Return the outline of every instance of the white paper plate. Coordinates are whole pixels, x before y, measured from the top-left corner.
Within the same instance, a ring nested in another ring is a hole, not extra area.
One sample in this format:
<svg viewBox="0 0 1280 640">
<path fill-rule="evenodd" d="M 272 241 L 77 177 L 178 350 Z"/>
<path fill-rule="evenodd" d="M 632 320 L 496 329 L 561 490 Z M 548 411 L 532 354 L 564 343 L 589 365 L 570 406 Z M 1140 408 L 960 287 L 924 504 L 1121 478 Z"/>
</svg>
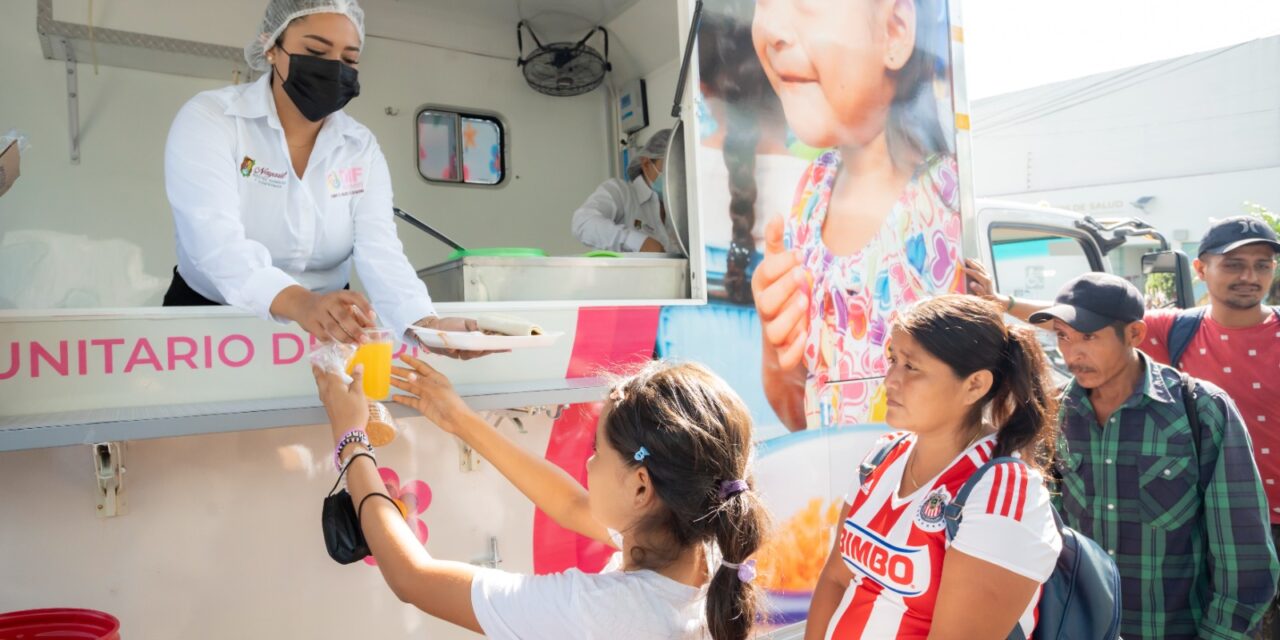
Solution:
<svg viewBox="0 0 1280 640">
<path fill-rule="evenodd" d="M 565 333 L 555 332 L 534 336 L 520 336 L 488 335 L 481 332 L 456 332 L 417 327 L 410 328 L 422 344 L 430 348 L 449 349 L 467 351 L 498 351 L 529 348 L 547 347 L 552 345 Z"/>
</svg>

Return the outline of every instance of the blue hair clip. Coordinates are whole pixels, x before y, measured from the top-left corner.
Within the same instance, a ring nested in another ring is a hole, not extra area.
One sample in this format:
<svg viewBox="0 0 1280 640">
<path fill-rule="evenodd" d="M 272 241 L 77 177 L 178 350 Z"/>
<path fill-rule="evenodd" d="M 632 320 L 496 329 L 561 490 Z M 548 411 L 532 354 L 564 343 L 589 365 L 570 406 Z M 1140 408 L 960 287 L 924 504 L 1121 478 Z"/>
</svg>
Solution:
<svg viewBox="0 0 1280 640">
<path fill-rule="evenodd" d="M 633 457 L 636 462 L 641 462 L 651 454 L 645 447 L 641 446 L 636 452 Z"/>
</svg>

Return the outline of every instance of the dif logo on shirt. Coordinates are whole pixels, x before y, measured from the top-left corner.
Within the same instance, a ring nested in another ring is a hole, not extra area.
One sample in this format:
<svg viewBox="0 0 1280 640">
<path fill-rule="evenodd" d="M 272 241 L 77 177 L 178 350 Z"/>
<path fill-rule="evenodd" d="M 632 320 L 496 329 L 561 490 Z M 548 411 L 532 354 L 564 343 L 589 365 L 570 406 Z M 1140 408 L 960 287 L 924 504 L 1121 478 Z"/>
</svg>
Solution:
<svg viewBox="0 0 1280 640">
<path fill-rule="evenodd" d="M 926 547 L 899 547 L 890 543 L 877 534 L 858 525 L 851 520 L 845 520 L 840 535 L 840 549 L 843 560 L 852 570 L 888 590 L 906 597 L 919 596 L 929 590 L 931 579 L 931 566 Z"/>
<path fill-rule="evenodd" d="M 331 198 L 355 195 L 364 192 L 363 167 L 356 167 L 332 170 L 326 174 L 326 185 Z"/>
</svg>

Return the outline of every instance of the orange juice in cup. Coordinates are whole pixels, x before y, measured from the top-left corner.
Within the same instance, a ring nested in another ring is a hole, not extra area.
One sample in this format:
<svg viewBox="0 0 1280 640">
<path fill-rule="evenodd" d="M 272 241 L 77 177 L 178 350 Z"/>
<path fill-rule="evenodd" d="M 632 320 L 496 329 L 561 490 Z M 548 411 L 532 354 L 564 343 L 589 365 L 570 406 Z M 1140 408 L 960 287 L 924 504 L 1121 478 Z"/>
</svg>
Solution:
<svg viewBox="0 0 1280 640">
<path fill-rule="evenodd" d="M 393 351 L 392 332 L 386 328 L 364 329 L 364 334 L 368 341 L 358 347 L 347 367 L 349 375 L 357 364 L 363 365 L 363 389 L 368 399 L 377 400 L 385 399 L 390 393 L 390 376 Z"/>
</svg>

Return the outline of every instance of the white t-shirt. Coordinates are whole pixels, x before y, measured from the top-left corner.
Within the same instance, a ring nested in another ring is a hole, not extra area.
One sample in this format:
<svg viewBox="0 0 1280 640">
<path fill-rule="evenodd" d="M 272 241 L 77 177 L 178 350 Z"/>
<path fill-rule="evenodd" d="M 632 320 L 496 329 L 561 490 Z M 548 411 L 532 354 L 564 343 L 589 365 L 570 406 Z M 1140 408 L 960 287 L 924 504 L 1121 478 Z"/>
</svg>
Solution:
<svg viewBox="0 0 1280 640">
<path fill-rule="evenodd" d="M 687 586 L 649 570 L 621 571 L 621 554 L 616 554 L 600 574 L 588 574 L 576 569 L 550 575 L 527 575 L 487 569 L 475 574 L 472 583 L 471 598 L 476 617 L 487 637 L 500 639 L 539 640 L 650 640 L 654 639 L 703 640 L 709 638 L 705 621 L 706 589 Z"/>
<path fill-rule="evenodd" d="M 1048 492 L 1039 473 L 1013 461 L 991 467 L 970 493 L 955 540 L 947 544 L 943 510 L 973 473 L 991 458 L 997 436 L 984 437 L 959 455 L 940 475 L 905 499 L 897 498 L 907 459 L 917 439 L 909 434 L 861 485 L 856 478 L 845 501 L 850 506 L 839 532 L 841 555 L 854 576 L 826 631 L 828 640 L 895 640 L 927 638 L 930 629 L 945 555 L 949 547 L 1043 584 L 1052 573 L 1063 542 L 1053 521 Z M 1026 637 L 1031 638 L 1039 596 L 1039 589 L 1019 621 Z M 872 453 L 898 434 L 882 438 Z"/>
</svg>

